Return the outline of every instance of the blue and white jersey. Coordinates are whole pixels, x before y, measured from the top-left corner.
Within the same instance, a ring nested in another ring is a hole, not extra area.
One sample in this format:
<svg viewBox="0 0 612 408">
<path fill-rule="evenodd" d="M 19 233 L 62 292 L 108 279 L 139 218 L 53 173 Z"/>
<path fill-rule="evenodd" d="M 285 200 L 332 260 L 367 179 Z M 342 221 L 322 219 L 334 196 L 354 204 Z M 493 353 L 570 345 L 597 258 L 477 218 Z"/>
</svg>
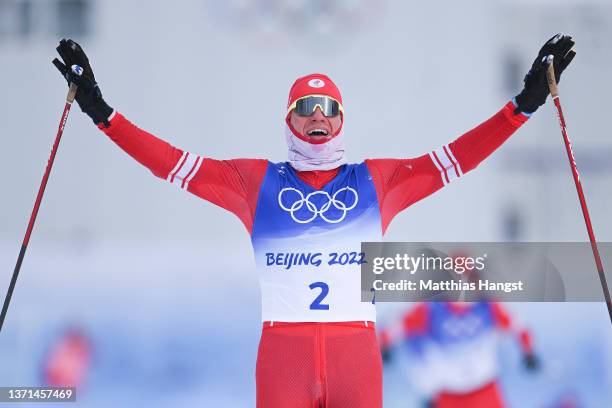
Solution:
<svg viewBox="0 0 612 408">
<path fill-rule="evenodd" d="M 262 293 L 262 317 L 264 321 L 306 322 L 361 321 L 375 321 L 375 307 L 373 302 L 361 302 L 361 282 L 360 265 L 362 261 L 361 242 L 382 240 L 382 233 L 380 211 L 373 182 L 365 163 L 343 165 L 333 180 L 318 190 L 303 182 L 288 163 L 269 163 L 259 194 L 251 236 Z"/>
<path fill-rule="evenodd" d="M 464 393 L 477 389 L 495 380 L 498 374 L 497 355 L 499 336 L 490 302 L 479 302 L 468 305 L 464 310 L 452 310 L 452 306 L 444 302 L 434 302 L 428 305 L 429 313 L 429 326 L 428 335 L 434 347 L 430 350 L 432 354 L 431 358 L 438 374 L 441 389 L 451 392 Z"/>
<path fill-rule="evenodd" d="M 450 304 L 446 302 L 434 302 L 429 305 L 430 333 L 431 339 L 445 347 L 456 347 L 473 342 L 475 340 L 494 332 L 496 328 L 494 319 L 489 302 L 479 302 L 471 304 L 464 309 L 452 310 Z"/>
</svg>

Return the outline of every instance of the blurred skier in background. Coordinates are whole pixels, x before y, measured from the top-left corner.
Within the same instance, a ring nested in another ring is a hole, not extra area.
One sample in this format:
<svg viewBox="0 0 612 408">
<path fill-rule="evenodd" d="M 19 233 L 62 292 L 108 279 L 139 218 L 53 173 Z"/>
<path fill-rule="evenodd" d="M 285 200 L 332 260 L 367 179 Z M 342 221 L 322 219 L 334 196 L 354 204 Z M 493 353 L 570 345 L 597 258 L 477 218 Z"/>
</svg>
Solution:
<svg viewBox="0 0 612 408">
<path fill-rule="evenodd" d="M 484 301 L 479 302 L 435 302 L 421 303 L 405 314 L 399 322 L 381 331 L 380 338 L 383 361 L 390 361 L 392 355 L 399 349 L 415 360 L 406 362 L 409 377 L 415 388 L 421 392 L 425 406 L 439 408 L 501 408 L 505 406 L 503 397 L 499 389 L 498 370 L 498 346 L 500 334 L 504 333 L 514 335 L 520 344 L 525 367 L 531 371 L 539 369 L 539 362 L 533 350 L 531 335 L 527 329 L 517 326 L 499 303 Z"/>
</svg>

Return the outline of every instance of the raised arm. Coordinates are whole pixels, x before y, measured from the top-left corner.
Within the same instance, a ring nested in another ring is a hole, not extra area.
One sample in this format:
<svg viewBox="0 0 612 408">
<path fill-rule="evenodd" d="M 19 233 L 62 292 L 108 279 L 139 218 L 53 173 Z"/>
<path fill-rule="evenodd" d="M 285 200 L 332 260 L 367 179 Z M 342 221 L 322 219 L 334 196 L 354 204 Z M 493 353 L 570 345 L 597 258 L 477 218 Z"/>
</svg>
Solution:
<svg viewBox="0 0 612 408">
<path fill-rule="evenodd" d="M 546 67 L 544 58 L 550 54 L 554 55 L 555 71 L 559 80 L 561 74 L 575 56 L 573 49 L 574 43 L 571 37 L 558 34 L 544 44 L 524 80 L 524 87 L 520 94 L 510 101 L 497 113 L 481 124 L 450 143 L 420 157 L 409 159 L 373 159 L 366 162 L 374 181 L 381 212 L 383 233 L 395 215 L 412 204 L 424 198 L 472 170 L 498 148 L 520 127 L 524 124 L 532 113 L 544 104 L 549 93 L 546 78 Z"/>
<path fill-rule="evenodd" d="M 64 63 L 56 59 L 52 62 L 69 82 L 75 82 L 78 86 L 76 100 L 80 107 L 107 136 L 134 159 L 146 167 L 158 177 L 162 178 L 175 185 L 236 214 L 250 233 L 251 231 L 259 188 L 267 167 L 267 160 L 251 159 L 215 160 L 181 150 L 133 124 L 122 115 L 111 108 L 104 100 L 86 55 L 80 46 L 72 40 L 62 40 L 57 49 Z M 72 65 L 78 65 L 83 71 L 80 76 L 74 76 L 71 69 Z"/>
<path fill-rule="evenodd" d="M 383 361 L 389 361 L 391 358 L 392 351 L 395 346 L 408 338 L 424 335 L 429 328 L 429 317 L 428 308 L 426 303 L 418 303 L 414 308 L 409 311 L 399 320 L 380 331 L 379 340 Z"/>
<path fill-rule="evenodd" d="M 241 220 L 249 232 L 251 232 L 260 184 L 267 168 L 267 161 L 259 159 L 245 159 L 217 160 L 204 157 L 175 147 L 167 142 L 136 126 L 119 113 L 113 112 L 109 119 L 109 126 L 98 125 L 101 130 L 115 143 L 133 158 L 146 167 L 155 175 L 184 190 L 188 191 L 233 213 Z"/>
<path fill-rule="evenodd" d="M 497 328 L 501 330 L 509 333 L 515 336 L 521 348 L 523 356 L 523 361 L 526 368 L 530 370 L 534 370 L 539 368 L 539 361 L 534 352 L 531 333 L 525 327 L 521 326 L 514 322 L 508 312 L 499 303 L 491 302 L 492 313 Z"/>
<path fill-rule="evenodd" d="M 515 105 L 510 101 L 500 111 L 481 124 L 450 143 L 417 158 L 403 159 L 374 159 L 366 161 L 375 184 L 382 216 L 383 231 L 385 231 L 392 219 L 402 210 L 433 193 L 448 184 L 459 178 L 476 167 L 508 139 L 529 117 L 523 114 L 514 114 Z"/>
</svg>

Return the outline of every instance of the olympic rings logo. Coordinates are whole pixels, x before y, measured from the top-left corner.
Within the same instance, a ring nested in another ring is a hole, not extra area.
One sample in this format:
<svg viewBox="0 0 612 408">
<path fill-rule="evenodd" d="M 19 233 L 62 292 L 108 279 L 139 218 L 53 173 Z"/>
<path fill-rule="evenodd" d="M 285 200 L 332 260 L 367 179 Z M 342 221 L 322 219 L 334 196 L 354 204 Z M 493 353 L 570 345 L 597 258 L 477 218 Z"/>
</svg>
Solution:
<svg viewBox="0 0 612 408">
<path fill-rule="evenodd" d="M 295 188 L 289 187 L 283 189 L 279 192 L 278 199 L 279 206 L 284 210 L 290 213 L 293 220 L 298 223 L 303 224 L 310 223 L 319 216 L 325 221 L 333 224 L 338 223 L 345 219 L 348 212 L 356 207 L 358 200 L 358 195 L 355 189 L 347 186 L 338 190 L 332 195 L 325 191 L 319 190 L 310 193 L 304 197 L 303 193 L 299 190 Z M 352 203 L 348 205 L 337 199 L 337 195 L 345 191 L 351 193 L 353 197 Z M 290 206 L 286 206 L 283 202 L 283 196 L 290 193 L 288 192 L 293 192 L 297 194 L 297 198 Z M 295 213 L 304 207 L 311 214 L 305 218 L 299 218 Z M 311 200 L 317 196 L 323 196 L 327 201 L 319 207 Z M 337 210 L 341 211 L 340 217 L 335 218 L 332 216 L 328 215 L 328 211 L 333 207 Z"/>
</svg>

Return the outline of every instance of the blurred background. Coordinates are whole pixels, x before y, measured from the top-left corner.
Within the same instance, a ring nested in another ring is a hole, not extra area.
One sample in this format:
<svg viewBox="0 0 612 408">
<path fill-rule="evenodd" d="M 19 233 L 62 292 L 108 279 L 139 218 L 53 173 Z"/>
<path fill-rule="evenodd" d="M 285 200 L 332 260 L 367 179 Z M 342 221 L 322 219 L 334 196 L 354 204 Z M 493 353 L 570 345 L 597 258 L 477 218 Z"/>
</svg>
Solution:
<svg viewBox="0 0 612 408">
<path fill-rule="evenodd" d="M 184 149 L 214 158 L 255 157 L 280 161 L 286 158 L 283 123 L 287 93 L 295 78 L 315 71 L 329 74 L 341 88 L 346 110 L 345 130 L 350 159 L 417 156 L 449 142 L 489 117 L 521 90 L 523 78 L 542 44 L 556 32 L 572 33 L 579 53 L 561 81 L 562 102 L 598 240 L 612 241 L 612 149 L 607 98 L 612 92 L 608 76 L 612 60 L 612 3 L 608 0 L 477 0 L 466 2 L 378 0 L 188 0 L 177 2 L 158 0 L 0 0 L 0 131 L 4 152 L 0 167 L 5 184 L 0 206 L 0 292 L 4 297 L 63 106 L 67 85 L 50 63 L 59 39 L 68 35 L 84 46 L 106 100 L 136 124 Z M 110 142 L 75 105 L 65 132 L 0 341 L 0 386 L 18 386 L 73 382 L 79 384 L 78 407 L 127 406 L 254 406 L 254 369 L 260 329 L 259 291 L 248 234 L 235 217 L 154 177 Z M 387 241 L 587 241 L 587 237 L 553 106 L 548 102 L 506 144 L 473 173 L 398 215 L 386 234 Z M 612 407 L 612 332 L 604 304 L 522 304 L 505 305 L 511 315 L 531 330 L 543 369 L 530 375 L 521 367 L 515 342 L 505 337 L 499 348 L 500 383 L 510 407 Z M 397 362 L 385 368 L 385 407 L 420 407 L 419 392 Z M 379 306 L 379 327 L 391 324 L 414 306 L 407 303 Z"/>
</svg>

